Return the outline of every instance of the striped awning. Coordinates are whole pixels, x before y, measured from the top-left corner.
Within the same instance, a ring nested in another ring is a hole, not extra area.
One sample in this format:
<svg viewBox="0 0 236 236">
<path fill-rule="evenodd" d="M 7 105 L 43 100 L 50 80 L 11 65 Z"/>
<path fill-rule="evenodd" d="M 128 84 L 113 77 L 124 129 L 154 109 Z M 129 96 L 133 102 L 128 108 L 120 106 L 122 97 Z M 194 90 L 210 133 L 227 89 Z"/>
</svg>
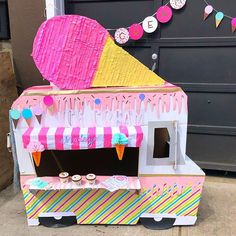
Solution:
<svg viewBox="0 0 236 236">
<path fill-rule="evenodd" d="M 112 144 L 112 140 L 115 134 L 121 133 L 125 134 L 128 139 L 127 147 L 139 147 L 141 144 L 143 138 L 143 134 L 141 126 L 121 126 L 119 127 L 101 127 L 79 128 L 80 127 L 70 128 L 60 127 L 56 128 L 50 127 L 31 127 L 26 130 L 22 136 L 24 148 L 26 148 L 30 142 L 39 142 L 43 145 L 45 149 L 50 150 L 76 150 L 83 149 L 106 148 L 110 148 L 114 147 Z"/>
</svg>

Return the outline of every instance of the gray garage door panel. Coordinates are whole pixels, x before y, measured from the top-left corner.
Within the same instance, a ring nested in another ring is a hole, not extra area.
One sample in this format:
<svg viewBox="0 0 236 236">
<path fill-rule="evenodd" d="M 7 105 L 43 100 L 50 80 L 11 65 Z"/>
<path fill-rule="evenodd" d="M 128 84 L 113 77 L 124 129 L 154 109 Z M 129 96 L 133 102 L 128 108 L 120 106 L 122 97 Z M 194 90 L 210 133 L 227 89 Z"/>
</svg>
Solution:
<svg viewBox="0 0 236 236">
<path fill-rule="evenodd" d="M 190 45 L 187 47 L 160 47 L 160 51 L 159 54 L 160 58 L 159 65 L 159 71 L 160 75 L 163 75 L 168 78 L 170 82 L 177 83 L 181 83 L 192 84 L 193 82 L 198 83 L 206 84 L 213 83 L 221 85 L 236 85 L 236 81 L 235 77 L 236 73 L 235 59 L 236 55 L 236 46 L 230 46 L 226 47 L 218 46 L 213 46 L 209 47 L 205 46 L 191 47 Z M 220 66 L 220 70 L 218 69 Z"/>
<path fill-rule="evenodd" d="M 187 93 L 188 97 L 189 121 L 190 124 L 208 125 L 223 126 L 236 126 L 236 97 L 235 93 L 212 93 L 192 92 Z"/>
<path fill-rule="evenodd" d="M 236 137 L 236 129 L 235 127 L 234 132 L 230 131 L 224 128 L 220 128 L 210 127 L 198 127 L 197 132 L 190 125 L 189 130 L 187 146 L 187 154 L 191 156 L 194 160 L 204 168 L 211 169 L 234 171 L 236 168 L 236 147 L 235 143 Z M 233 135 L 228 135 L 230 133 Z"/>
</svg>

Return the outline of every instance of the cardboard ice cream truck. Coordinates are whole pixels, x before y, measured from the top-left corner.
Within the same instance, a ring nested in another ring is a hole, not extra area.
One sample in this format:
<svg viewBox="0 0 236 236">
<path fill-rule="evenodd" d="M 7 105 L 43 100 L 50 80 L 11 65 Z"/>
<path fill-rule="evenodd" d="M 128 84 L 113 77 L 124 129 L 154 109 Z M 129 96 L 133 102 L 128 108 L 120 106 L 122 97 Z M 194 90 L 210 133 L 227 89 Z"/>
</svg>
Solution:
<svg viewBox="0 0 236 236">
<path fill-rule="evenodd" d="M 13 104 L 10 113 L 10 119 L 20 173 L 21 188 L 23 193 L 28 224 L 30 226 L 42 224 L 48 226 L 78 224 L 103 224 L 134 225 L 139 221 L 145 226 L 152 229 L 161 229 L 179 225 L 192 225 L 196 222 L 205 174 L 186 154 L 187 122 L 187 96 L 180 88 L 166 82 L 121 48 L 114 43 L 113 39 L 101 25 L 92 19 L 76 15 L 54 17 L 44 22 L 40 27 L 34 40 L 32 56 L 38 69 L 44 78 L 52 83 L 47 86 L 37 86 L 26 89 Z"/>
</svg>

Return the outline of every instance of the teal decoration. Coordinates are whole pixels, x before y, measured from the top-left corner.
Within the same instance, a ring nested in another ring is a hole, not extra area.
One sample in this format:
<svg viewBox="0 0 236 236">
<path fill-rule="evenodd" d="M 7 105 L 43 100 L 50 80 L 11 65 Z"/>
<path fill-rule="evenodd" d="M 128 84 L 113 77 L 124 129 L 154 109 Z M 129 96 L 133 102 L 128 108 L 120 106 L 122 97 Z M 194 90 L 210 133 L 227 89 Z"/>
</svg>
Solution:
<svg viewBox="0 0 236 236">
<path fill-rule="evenodd" d="M 11 109 L 10 112 L 10 117 L 15 120 L 18 120 L 20 117 L 20 112 L 19 111 L 15 109 Z"/>
<path fill-rule="evenodd" d="M 120 133 L 118 133 L 114 135 L 112 141 L 112 145 L 117 145 L 115 144 L 124 145 L 128 144 L 128 138 L 124 135 L 126 134 Z"/>
<path fill-rule="evenodd" d="M 98 97 L 96 100 L 95 98 L 95 103 L 96 105 L 100 105 L 101 103 L 101 101 Z"/>
<path fill-rule="evenodd" d="M 142 102 L 145 98 L 145 94 L 139 94 L 139 98 Z"/>
<path fill-rule="evenodd" d="M 215 19 L 220 21 L 221 20 L 224 18 L 224 13 L 222 12 L 217 12 L 216 16 L 215 14 Z"/>
<path fill-rule="evenodd" d="M 30 109 L 26 108 L 27 109 L 23 109 L 22 114 L 23 118 L 26 119 L 31 119 L 32 117 L 32 111 Z"/>
<path fill-rule="evenodd" d="M 37 178 L 33 179 L 30 183 L 31 185 L 37 188 L 44 188 L 49 185 L 49 183 L 40 179 L 41 178 Z"/>
</svg>

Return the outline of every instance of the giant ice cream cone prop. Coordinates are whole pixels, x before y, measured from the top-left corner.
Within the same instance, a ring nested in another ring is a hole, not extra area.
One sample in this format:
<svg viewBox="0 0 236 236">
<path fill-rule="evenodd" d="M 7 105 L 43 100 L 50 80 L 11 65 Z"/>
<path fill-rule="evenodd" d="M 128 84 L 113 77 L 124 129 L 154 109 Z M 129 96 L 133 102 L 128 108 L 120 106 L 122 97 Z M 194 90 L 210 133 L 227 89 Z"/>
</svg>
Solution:
<svg viewBox="0 0 236 236">
<path fill-rule="evenodd" d="M 33 152 L 32 155 L 35 163 L 37 167 L 39 167 L 41 159 L 41 152 Z"/>
<path fill-rule="evenodd" d="M 115 134 L 112 140 L 112 144 L 115 146 L 117 154 L 119 160 L 122 160 L 123 158 L 124 153 L 125 149 L 125 147 L 128 143 L 128 138 L 122 133 L 117 133 L 119 134 Z"/>
<path fill-rule="evenodd" d="M 41 25 L 34 40 L 32 55 L 36 65 L 43 76 L 46 79 L 61 89 L 83 89 L 93 87 L 135 86 L 148 86 L 163 85 L 165 81 L 127 52 L 115 44 L 113 38 L 109 35 L 108 31 L 104 28 L 96 21 L 83 16 L 75 15 L 55 16 L 48 20 Z M 50 38 L 56 39 L 53 42 Z"/>
<path fill-rule="evenodd" d="M 38 167 L 40 165 L 41 159 L 41 152 L 44 151 L 44 146 L 39 142 L 30 142 L 27 147 L 27 149 L 32 155 L 36 166 Z"/>
</svg>

